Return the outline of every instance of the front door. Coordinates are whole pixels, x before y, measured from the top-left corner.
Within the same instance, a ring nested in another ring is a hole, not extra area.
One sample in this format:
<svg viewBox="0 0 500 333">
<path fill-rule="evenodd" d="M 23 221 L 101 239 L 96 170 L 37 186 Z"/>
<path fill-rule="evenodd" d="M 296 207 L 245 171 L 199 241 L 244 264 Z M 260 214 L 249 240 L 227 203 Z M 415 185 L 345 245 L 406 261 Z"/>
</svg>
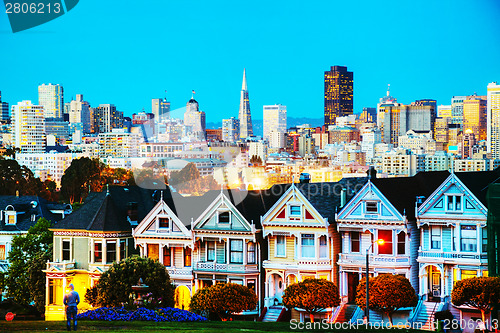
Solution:
<svg viewBox="0 0 500 333">
<path fill-rule="evenodd" d="M 355 273 L 349 272 L 347 273 L 348 283 L 348 303 L 352 304 L 356 302 L 355 301 L 357 291 L 357 287 L 359 284 L 359 273 Z"/>
<path fill-rule="evenodd" d="M 430 287 L 430 295 L 433 299 L 434 300 L 440 300 L 441 294 L 441 275 L 439 271 L 433 266 L 430 267 L 431 272 Z"/>
</svg>

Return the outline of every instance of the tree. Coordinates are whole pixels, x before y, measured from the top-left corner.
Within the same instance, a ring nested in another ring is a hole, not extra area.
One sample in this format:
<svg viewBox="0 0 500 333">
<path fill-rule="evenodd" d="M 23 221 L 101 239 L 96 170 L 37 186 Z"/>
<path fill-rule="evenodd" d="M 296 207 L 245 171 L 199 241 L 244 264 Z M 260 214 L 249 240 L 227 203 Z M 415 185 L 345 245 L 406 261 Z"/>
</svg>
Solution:
<svg viewBox="0 0 500 333">
<path fill-rule="evenodd" d="M 52 259 L 52 252 L 53 234 L 49 229 L 52 225 L 50 221 L 40 218 L 35 225 L 28 230 L 27 234 L 13 237 L 12 241 L 11 250 L 8 255 L 8 260 L 10 263 L 5 279 L 5 284 L 7 288 L 7 297 L 13 297 L 14 301 L 27 307 L 33 300 L 37 309 L 42 313 L 45 306 L 45 275 L 42 271 L 45 267 L 46 261 Z"/>
<path fill-rule="evenodd" d="M 36 178 L 31 170 L 25 166 L 20 166 L 16 160 L 8 159 L 0 159 L 0 195 L 16 195 L 17 193 L 20 195 L 33 195 L 38 194 L 41 187 L 41 182 L 39 178 Z"/>
<path fill-rule="evenodd" d="M 285 289 L 283 297 L 283 303 L 288 309 L 296 307 L 303 309 L 310 315 L 311 322 L 314 322 L 314 314 L 328 308 L 337 307 L 340 303 L 340 298 L 338 288 L 333 282 L 323 279 L 305 279 L 304 281 L 290 285 Z"/>
<path fill-rule="evenodd" d="M 256 155 L 252 155 L 251 160 L 250 158 L 250 163 L 253 165 L 257 166 L 262 165 L 262 161 L 261 157 Z"/>
<path fill-rule="evenodd" d="M 232 283 L 221 283 L 213 286 L 203 288 L 197 291 L 193 296 L 190 303 L 190 310 L 196 313 L 206 315 L 210 313 L 216 314 L 221 320 L 225 320 L 232 314 L 241 312 L 245 310 L 254 310 L 257 305 L 257 296 L 253 290 L 245 286 Z"/>
<path fill-rule="evenodd" d="M 101 174 L 102 171 L 105 167 L 105 165 L 97 159 L 92 159 L 85 157 L 80 157 L 82 158 L 72 160 L 71 164 L 65 171 L 61 179 L 61 191 L 63 198 L 67 199 L 70 203 L 78 202 L 82 202 L 90 191 L 99 192 L 102 190 L 104 184 L 104 180 Z"/>
<path fill-rule="evenodd" d="M 399 275 L 383 274 L 369 279 L 369 308 L 386 314 L 389 319 L 390 324 L 392 325 L 392 315 L 398 309 L 404 307 L 413 307 L 417 305 L 418 299 L 415 291 L 406 277 Z M 364 310 L 366 307 L 366 279 L 362 279 L 357 288 L 356 304 Z"/>
<path fill-rule="evenodd" d="M 487 324 L 485 315 L 490 313 L 494 306 L 500 302 L 500 277 L 474 277 L 472 278 L 457 281 L 454 286 L 451 295 L 452 303 L 457 306 L 466 305 L 480 310 L 483 323 Z"/>
<path fill-rule="evenodd" d="M 131 303 L 130 295 L 133 293 L 132 286 L 137 285 L 138 281 L 142 278 L 144 284 L 149 286 L 149 291 L 158 304 L 165 307 L 172 307 L 174 304 L 174 286 L 171 284 L 169 275 L 164 266 L 157 261 L 149 258 L 142 258 L 137 256 L 133 256 L 114 263 L 107 271 L 103 273 L 98 281 L 97 288 L 97 299 L 94 305 L 105 306 L 120 306 L 124 303 Z"/>
</svg>

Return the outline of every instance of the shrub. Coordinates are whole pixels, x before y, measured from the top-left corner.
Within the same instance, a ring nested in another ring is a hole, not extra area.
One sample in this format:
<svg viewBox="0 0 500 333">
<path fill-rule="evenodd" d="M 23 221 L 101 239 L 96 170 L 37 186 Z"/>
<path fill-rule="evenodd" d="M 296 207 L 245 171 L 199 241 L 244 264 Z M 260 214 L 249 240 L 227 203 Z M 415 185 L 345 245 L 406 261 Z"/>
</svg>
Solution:
<svg viewBox="0 0 500 333">
<path fill-rule="evenodd" d="M 78 314 L 77 319 L 108 321 L 152 321 L 159 322 L 163 321 L 178 322 L 206 321 L 206 318 L 203 317 L 191 312 L 170 307 L 164 308 L 158 308 L 155 310 L 143 308 L 142 307 L 135 310 L 128 310 L 122 307 L 104 307 L 93 310 L 91 310 Z"/>
</svg>

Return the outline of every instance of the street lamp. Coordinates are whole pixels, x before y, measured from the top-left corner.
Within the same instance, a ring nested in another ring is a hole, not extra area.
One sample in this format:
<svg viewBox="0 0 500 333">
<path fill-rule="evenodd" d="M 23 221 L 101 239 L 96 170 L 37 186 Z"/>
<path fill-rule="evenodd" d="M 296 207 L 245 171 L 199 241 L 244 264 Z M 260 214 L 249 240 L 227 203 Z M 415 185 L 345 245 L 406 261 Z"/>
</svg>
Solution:
<svg viewBox="0 0 500 333">
<path fill-rule="evenodd" d="M 369 251 L 376 242 L 378 245 L 382 245 L 386 242 L 382 239 L 378 239 L 374 241 L 370 244 L 370 245 L 366 250 L 366 306 L 365 310 L 366 324 L 370 323 L 369 322 Z"/>
</svg>

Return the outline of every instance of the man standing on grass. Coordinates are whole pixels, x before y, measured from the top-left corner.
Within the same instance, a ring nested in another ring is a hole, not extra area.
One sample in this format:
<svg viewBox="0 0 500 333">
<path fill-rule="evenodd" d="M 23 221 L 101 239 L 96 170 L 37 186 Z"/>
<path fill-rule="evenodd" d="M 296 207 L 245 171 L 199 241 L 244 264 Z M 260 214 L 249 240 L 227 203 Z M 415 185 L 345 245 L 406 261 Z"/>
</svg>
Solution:
<svg viewBox="0 0 500 333">
<path fill-rule="evenodd" d="M 80 301 L 79 294 L 75 291 L 74 290 L 74 285 L 70 283 L 69 287 L 70 291 L 64 296 L 63 303 L 67 306 L 66 310 L 67 320 L 67 330 L 70 331 L 71 329 L 71 318 L 73 318 L 73 327 L 75 332 L 77 329 L 77 305 L 78 305 Z"/>
</svg>

